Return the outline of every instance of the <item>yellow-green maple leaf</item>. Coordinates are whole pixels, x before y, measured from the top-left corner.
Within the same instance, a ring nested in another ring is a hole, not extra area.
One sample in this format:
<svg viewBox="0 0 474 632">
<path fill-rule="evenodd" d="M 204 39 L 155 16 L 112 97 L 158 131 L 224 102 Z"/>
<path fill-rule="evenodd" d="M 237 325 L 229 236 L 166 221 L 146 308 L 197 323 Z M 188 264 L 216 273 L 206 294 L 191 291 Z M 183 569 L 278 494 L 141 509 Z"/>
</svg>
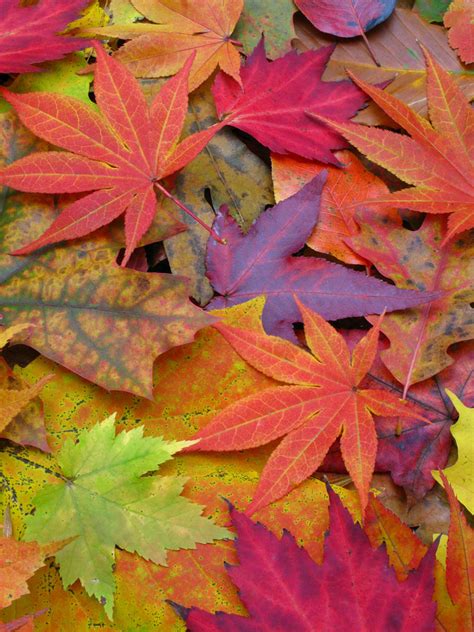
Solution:
<svg viewBox="0 0 474 632">
<path fill-rule="evenodd" d="M 448 390 L 445 390 L 459 414 L 459 419 L 451 428 L 451 433 L 456 442 L 458 453 L 457 461 L 451 466 L 447 468 L 443 471 L 450 484 L 453 488 L 457 497 L 462 504 L 467 508 L 469 512 L 474 513 L 474 408 L 467 408 L 455 394 Z M 436 480 L 441 483 L 441 479 L 438 472 L 434 470 L 433 475 Z"/>
<path fill-rule="evenodd" d="M 166 565 L 166 550 L 193 549 L 196 544 L 232 537 L 229 532 L 201 516 L 202 507 L 191 502 L 180 495 L 187 478 L 175 476 L 141 476 L 146 473 L 157 469 L 159 465 L 171 459 L 172 455 L 192 443 L 188 441 L 168 442 L 161 438 L 143 436 L 143 425 L 115 436 L 115 414 L 101 423 L 79 432 L 77 442 L 67 439 L 56 457 L 61 470 L 57 484 L 47 484 L 33 500 L 37 511 L 27 519 L 25 539 L 44 543 L 72 538 L 56 555 L 63 583 L 66 588 L 79 578 L 88 593 L 101 601 L 108 616 L 112 619 L 115 585 L 113 570 L 116 545 L 161 565 Z"/>
</svg>

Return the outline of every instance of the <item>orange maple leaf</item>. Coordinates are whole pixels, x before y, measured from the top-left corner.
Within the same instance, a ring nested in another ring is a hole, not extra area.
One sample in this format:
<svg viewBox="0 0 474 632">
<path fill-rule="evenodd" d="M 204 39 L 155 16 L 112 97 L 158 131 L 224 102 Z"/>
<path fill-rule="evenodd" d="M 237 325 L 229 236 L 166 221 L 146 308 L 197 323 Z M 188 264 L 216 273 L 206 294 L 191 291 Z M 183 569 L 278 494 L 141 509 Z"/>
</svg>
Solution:
<svg viewBox="0 0 474 632">
<path fill-rule="evenodd" d="M 341 449 L 345 464 L 358 490 L 362 509 L 367 506 L 369 486 L 374 467 L 377 445 L 377 440 L 372 413 L 388 416 L 415 415 L 413 407 L 385 390 L 359 388 L 360 384 L 374 361 L 377 351 L 380 320 L 357 345 L 351 354 L 343 337 L 319 315 L 298 302 L 303 318 L 307 343 L 313 355 L 283 339 L 218 323 L 214 325 L 239 354 L 251 365 L 269 377 L 287 384 L 270 388 L 235 402 L 216 416 L 212 422 L 192 438 L 201 440 L 185 451 L 230 451 L 256 447 L 285 436 L 271 456 L 264 469 L 253 501 L 247 511 L 252 513 L 284 495 L 318 469 L 329 449 L 342 432 Z"/>
<path fill-rule="evenodd" d="M 427 67 L 427 91 L 431 124 L 401 101 L 384 91 L 358 79 L 351 74 L 351 78 L 395 121 L 411 134 L 411 138 L 394 132 L 350 123 L 341 123 L 314 115 L 340 133 L 371 160 L 390 171 L 403 181 L 413 186 L 382 197 L 366 200 L 365 205 L 397 206 L 428 213 L 452 213 L 448 221 L 448 229 L 444 241 L 463 231 L 474 227 L 474 152 L 472 141 L 474 130 L 474 112 L 466 98 L 449 74 L 424 50 Z"/>
<path fill-rule="evenodd" d="M 237 47 L 241 44 L 230 38 L 242 11 L 244 0 L 206 0 L 206 2 L 182 2 L 182 0 L 134 0 L 133 5 L 151 23 L 143 22 L 135 24 L 117 24 L 92 30 L 97 35 L 130 40 L 113 55 L 126 65 L 138 77 L 160 77 L 174 74 L 182 67 L 192 51 L 196 52 L 189 76 L 189 90 L 194 90 L 210 76 L 217 66 L 240 83 L 240 54 Z"/>
<path fill-rule="evenodd" d="M 457 50 L 459 57 L 467 64 L 474 63 L 474 2 L 471 0 L 453 0 L 444 16 L 444 26 L 449 29 L 448 40 L 451 47 Z"/>
<path fill-rule="evenodd" d="M 97 59 L 94 82 L 95 94 L 100 114 L 73 97 L 49 93 L 16 94 L 0 88 L 1 94 L 14 106 L 23 124 L 39 137 L 68 151 L 37 152 L 20 159 L 1 171 L 0 183 L 22 191 L 42 193 L 89 193 L 67 206 L 41 237 L 12 254 L 27 254 L 41 247 L 60 241 L 81 237 L 111 222 L 124 213 L 126 245 L 122 266 L 126 265 L 133 251 L 151 224 L 157 208 L 156 190 L 160 194 L 172 199 L 184 210 L 213 234 L 209 228 L 165 189 L 159 181 L 181 169 L 199 153 L 219 128 L 219 124 L 194 134 L 178 143 L 187 110 L 187 79 L 192 61 L 191 57 L 181 72 L 166 83 L 148 108 L 138 82 L 122 64 L 108 56 L 100 45 L 96 45 Z"/>
</svg>

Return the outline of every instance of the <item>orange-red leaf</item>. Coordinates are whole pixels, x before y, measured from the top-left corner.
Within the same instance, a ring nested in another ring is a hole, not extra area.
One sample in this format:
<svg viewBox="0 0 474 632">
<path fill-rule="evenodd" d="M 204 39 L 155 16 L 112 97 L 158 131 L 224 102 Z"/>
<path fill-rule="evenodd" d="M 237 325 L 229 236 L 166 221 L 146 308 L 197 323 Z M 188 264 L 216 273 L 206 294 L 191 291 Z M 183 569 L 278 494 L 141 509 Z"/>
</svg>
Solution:
<svg viewBox="0 0 474 632">
<path fill-rule="evenodd" d="M 285 436 L 271 456 L 264 469 L 253 501 L 247 512 L 252 513 L 282 496 L 308 477 L 318 468 L 331 446 L 342 432 L 341 447 L 345 464 L 358 490 L 362 508 L 367 505 L 369 485 L 374 467 L 377 443 L 372 413 L 397 416 L 413 414 L 413 408 L 385 390 L 360 390 L 358 385 L 375 359 L 379 327 L 378 323 L 359 344 L 351 355 L 343 337 L 319 315 L 298 302 L 305 326 L 306 339 L 312 355 L 285 340 L 219 323 L 215 326 L 240 355 L 250 364 L 271 378 L 291 385 L 270 388 L 236 402 L 219 413 L 210 424 L 195 435 L 200 441 L 186 451 L 231 451 L 262 445 L 276 438 Z"/>
<path fill-rule="evenodd" d="M 0 608 L 5 608 L 14 600 L 27 593 L 28 589 L 26 581 L 30 578 L 37 569 L 43 565 L 44 554 L 37 542 L 28 542 L 30 543 L 19 542 L 9 537 L 0 537 Z"/>
<path fill-rule="evenodd" d="M 94 191 L 78 199 L 67 207 L 43 235 L 33 242 L 17 250 L 14 254 L 25 254 L 49 244 L 86 235 L 125 213 L 126 250 L 122 265 L 126 264 L 133 251 L 151 224 L 157 207 L 154 188 L 158 180 L 178 170 L 197 155 L 216 131 L 218 126 L 197 133 L 178 143 L 187 107 L 187 78 L 191 62 L 161 90 L 149 110 L 137 81 L 122 64 L 108 56 L 100 46 L 96 46 L 98 60 L 95 73 L 95 94 L 100 113 L 72 97 L 43 93 L 15 94 L 3 89 L 2 94 L 15 108 L 22 122 L 39 137 L 70 152 L 38 152 L 22 158 L 0 172 L 0 183 L 20 190 L 43 193 L 77 193 Z"/>
<path fill-rule="evenodd" d="M 427 88 L 431 124 L 390 94 L 355 78 L 354 80 L 386 113 L 409 133 L 409 137 L 385 130 L 369 128 L 361 125 L 328 121 L 332 128 L 342 133 L 348 140 L 373 161 L 392 172 L 405 182 L 413 186 L 367 202 L 372 205 L 398 206 L 429 213 L 451 213 L 445 240 L 474 226 L 474 152 L 472 141 L 474 130 L 474 112 L 459 88 L 448 73 L 425 51 L 428 77 Z"/>
<path fill-rule="evenodd" d="M 331 255 L 346 263 L 354 265 L 369 265 L 366 259 L 358 255 L 344 240 L 358 234 L 358 225 L 354 216 L 358 203 L 363 203 L 368 199 L 388 195 L 388 188 L 382 180 L 365 168 L 357 157 L 351 151 L 341 151 L 334 154 L 342 165 L 343 169 L 292 156 L 272 154 L 272 172 L 276 201 L 280 202 L 294 194 L 324 169 L 328 170 L 327 180 L 322 193 L 320 211 L 318 221 L 306 243 L 314 250 Z M 374 207 L 373 212 L 378 212 Z"/>
</svg>

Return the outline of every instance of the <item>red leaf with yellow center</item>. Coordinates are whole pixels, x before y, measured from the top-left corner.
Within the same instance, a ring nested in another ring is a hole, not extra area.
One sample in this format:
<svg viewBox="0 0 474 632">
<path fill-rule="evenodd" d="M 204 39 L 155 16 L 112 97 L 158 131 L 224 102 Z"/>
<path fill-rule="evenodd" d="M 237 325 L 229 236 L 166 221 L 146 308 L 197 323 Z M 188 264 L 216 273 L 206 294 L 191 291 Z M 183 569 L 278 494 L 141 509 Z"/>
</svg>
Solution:
<svg viewBox="0 0 474 632">
<path fill-rule="evenodd" d="M 4 89 L 0 92 L 15 108 L 23 124 L 39 137 L 66 150 L 34 153 L 15 162 L 0 173 L 0 183 L 22 191 L 42 193 L 89 193 L 67 207 L 43 235 L 13 254 L 27 254 L 41 247 L 60 241 L 81 237 L 109 223 L 125 212 L 126 253 L 121 265 L 125 266 L 133 251 L 151 224 L 157 207 L 156 189 L 165 196 L 171 197 L 158 181 L 180 169 L 196 156 L 218 129 L 218 125 L 190 136 L 178 143 L 187 109 L 187 79 L 192 59 L 188 61 L 184 69 L 166 83 L 148 109 L 143 93 L 133 75 L 119 62 L 108 56 L 100 46 L 96 46 L 95 94 L 100 114 L 75 98 L 56 94 L 43 93 L 15 94 Z"/>
<path fill-rule="evenodd" d="M 359 87 L 365 91 L 385 113 L 407 131 L 411 137 L 390 131 L 353 124 L 327 121 L 331 128 L 339 132 L 371 160 L 393 173 L 403 181 L 412 186 L 366 202 L 368 204 L 403 207 L 427 213 L 450 213 L 445 241 L 453 236 L 474 226 L 474 151 L 472 140 L 474 125 L 474 113 L 468 101 L 450 75 L 425 51 L 427 70 L 427 91 L 431 124 L 401 101 L 383 90 L 352 77 Z"/>
<path fill-rule="evenodd" d="M 387 391 L 376 389 L 361 389 L 359 385 L 369 370 L 376 356 L 380 322 L 356 346 L 351 354 L 343 337 L 320 316 L 298 301 L 305 327 L 306 340 L 312 355 L 297 346 L 279 338 L 218 323 L 215 327 L 247 362 L 266 375 L 287 384 L 270 388 L 231 404 L 216 416 L 212 422 L 193 437 L 201 440 L 186 451 L 201 451 L 205 450 L 228 451 L 257 447 L 279 438 L 284 437 L 267 462 L 248 513 L 252 513 L 281 497 L 312 474 L 320 465 L 332 444 L 342 433 L 341 449 L 345 464 L 358 490 L 362 508 L 367 505 L 369 486 L 374 467 L 377 445 L 377 440 L 372 413 L 389 416 L 414 415 L 413 408 Z"/>
</svg>

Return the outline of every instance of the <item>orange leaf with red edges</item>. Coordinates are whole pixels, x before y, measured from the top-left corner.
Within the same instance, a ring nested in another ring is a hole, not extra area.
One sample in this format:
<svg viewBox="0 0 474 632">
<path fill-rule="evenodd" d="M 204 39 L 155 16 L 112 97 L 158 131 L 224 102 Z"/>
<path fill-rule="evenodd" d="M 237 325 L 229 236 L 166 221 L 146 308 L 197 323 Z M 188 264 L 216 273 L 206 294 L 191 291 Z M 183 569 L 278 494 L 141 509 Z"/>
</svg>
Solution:
<svg viewBox="0 0 474 632">
<path fill-rule="evenodd" d="M 44 554 L 37 542 L 19 542 L 9 537 L 0 537 L 0 608 L 4 608 L 9 605 L 12 601 L 29 592 L 26 581 L 33 575 L 35 571 L 43 565 Z"/>
<path fill-rule="evenodd" d="M 328 172 L 327 180 L 322 192 L 320 211 L 318 221 L 306 243 L 315 251 L 329 254 L 348 264 L 357 265 L 371 265 L 366 259 L 355 252 L 344 240 L 358 234 L 358 224 L 354 216 L 358 203 L 363 203 L 368 199 L 388 194 L 388 188 L 382 180 L 367 170 L 353 153 L 349 151 L 335 152 L 335 156 L 343 166 L 343 169 L 292 156 L 272 154 L 272 174 L 276 201 L 279 202 L 294 194 L 324 169 Z M 391 219 L 396 219 L 395 214 L 391 214 Z M 371 211 L 376 213 L 377 209 Z"/>
<path fill-rule="evenodd" d="M 187 80 L 191 59 L 180 73 L 166 83 L 148 108 L 138 83 L 124 66 L 110 57 L 97 45 L 97 64 L 95 74 L 95 94 L 100 114 L 75 98 L 55 94 L 43 93 L 15 94 L 4 89 L 0 92 L 15 108 L 23 124 L 39 137 L 66 150 L 34 153 L 15 162 L 0 172 L 0 183 L 22 191 L 42 193 L 89 193 L 68 206 L 40 238 L 13 253 L 26 254 L 51 243 L 82 237 L 103 226 L 125 213 L 125 228 L 126 250 L 122 265 L 126 265 L 133 251 L 152 223 L 157 207 L 156 188 L 161 195 L 171 196 L 158 181 L 179 170 L 196 156 L 218 129 L 218 125 L 194 134 L 178 143 L 187 109 Z"/>
<path fill-rule="evenodd" d="M 474 149 L 472 143 L 472 135 L 474 131 L 474 112 L 466 98 L 447 72 L 425 51 L 427 70 L 427 91 L 431 124 L 399 100 L 388 93 L 351 76 L 358 86 L 362 89 L 395 121 L 409 133 L 411 138 L 394 132 L 348 123 L 341 123 L 325 119 L 331 128 L 339 132 L 371 160 L 393 173 L 403 181 L 412 186 L 382 197 L 367 201 L 366 204 L 403 207 L 428 213 L 451 213 L 445 240 L 474 226 Z"/>
<path fill-rule="evenodd" d="M 372 413 L 389 416 L 416 415 L 412 407 L 387 391 L 379 389 L 360 389 L 359 385 L 369 370 L 376 356 L 380 321 L 357 345 L 351 354 L 343 337 L 320 316 L 298 301 L 305 327 L 306 340 L 312 354 L 282 339 L 218 323 L 214 325 L 239 354 L 251 365 L 266 375 L 285 384 L 267 389 L 232 404 L 217 415 L 212 422 L 192 437 L 201 441 L 185 451 L 230 451 L 256 447 L 284 437 L 266 464 L 253 500 L 247 511 L 251 513 L 281 497 L 312 474 L 320 465 L 332 444 L 342 433 L 341 448 L 344 461 L 358 491 L 362 508 L 367 506 L 370 481 L 374 468 L 377 440 Z"/>
</svg>

